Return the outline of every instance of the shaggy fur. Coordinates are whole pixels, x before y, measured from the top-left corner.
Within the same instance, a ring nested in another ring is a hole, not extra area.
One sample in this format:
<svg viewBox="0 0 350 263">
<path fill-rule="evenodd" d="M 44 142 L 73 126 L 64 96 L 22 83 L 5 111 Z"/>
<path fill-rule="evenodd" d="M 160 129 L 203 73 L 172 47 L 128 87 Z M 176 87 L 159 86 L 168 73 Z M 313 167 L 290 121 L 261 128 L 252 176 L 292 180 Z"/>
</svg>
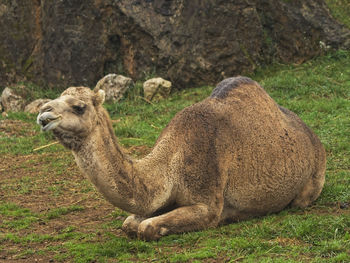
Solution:
<svg viewBox="0 0 350 263">
<path fill-rule="evenodd" d="M 163 131 L 150 154 L 137 161 L 125 155 L 118 144 L 107 112 L 102 106 L 104 92 L 81 87 L 68 88 L 59 98 L 44 105 L 38 117 L 38 123 L 42 125 L 44 130 L 51 130 L 64 146 L 72 150 L 78 165 L 83 172 L 110 203 L 133 214 L 124 221 L 123 228 L 127 233 L 148 240 L 153 240 L 168 234 L 199 230 L 225 223 L 232 222 L 279 211 L 289 205 L 303 207 L 310 205 L 319 195 L 324 184 L 326 160 L 324 149 L 316 135 L 292 112 L 277 105 L 257 83 L 246 77 L 237 77 L 224 80 L 216 87 L 210 97 L 179 112 Z"/>
</svg>

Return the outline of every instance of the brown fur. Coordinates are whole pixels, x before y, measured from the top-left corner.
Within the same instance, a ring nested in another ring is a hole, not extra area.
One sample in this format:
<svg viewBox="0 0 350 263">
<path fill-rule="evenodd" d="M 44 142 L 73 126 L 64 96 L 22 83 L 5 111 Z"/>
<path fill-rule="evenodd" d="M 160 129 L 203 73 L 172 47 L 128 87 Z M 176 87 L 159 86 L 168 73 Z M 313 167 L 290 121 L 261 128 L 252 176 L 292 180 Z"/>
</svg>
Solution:
<svg viewBox="0 0 350 263">
<path fill-rule="evenodd" d="M 109 202 L 116 206 L 133 214 L 124 221 L 123 228 L 128 234 L 149 240 L 157 239 L 166 234 L 198 230 L 216 226 L 221 223 L 232 222 L 279 211 L 289 205 L 303 207 L 310 205 L 319 195 L 324 183 L 326 158 L 324 149 L 316 135 L 292 112 L 277 105 L 257 83 L 248 78 L 238 77 L 225 80 L 219 84 L 210 97 L 179 112 L 163 131 L 151 153 L 142 159 L 134 160 L 125 155 L 117 143 L 109 117 L 103 106 L 103 93 L 99 91 L 94 92 L 86 88 L 69 88 L 59 98 L 44 105 L 38 117 L 38 123 L 45 125 L 45 119 L 53 119 L 59 117 L 51 128 L 62 144 L 71 149 L 79 166 Z"/>
</svg>

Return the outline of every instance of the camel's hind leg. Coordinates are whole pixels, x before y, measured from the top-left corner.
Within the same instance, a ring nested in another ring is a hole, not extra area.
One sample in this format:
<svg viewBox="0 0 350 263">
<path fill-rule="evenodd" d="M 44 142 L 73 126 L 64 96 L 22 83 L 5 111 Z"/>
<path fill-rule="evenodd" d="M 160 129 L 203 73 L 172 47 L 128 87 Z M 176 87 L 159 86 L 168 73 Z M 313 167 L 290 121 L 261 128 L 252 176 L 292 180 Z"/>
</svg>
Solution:
<svg viewBox="0 0 350 263">
<path fill-rule="evenodd" d="M 316 175 L 311 177 L 307 183 L 304 186 L 302 190 L 296 197 L 292 202 L 291 205 L 293 207 L 297 207 L 304 208 L 308 206 L 314 201 L 318 198 L 322 190 L 325 180 L 325 167 L 324 169 L 320 169 L 316 174 Z"/>
</svg>

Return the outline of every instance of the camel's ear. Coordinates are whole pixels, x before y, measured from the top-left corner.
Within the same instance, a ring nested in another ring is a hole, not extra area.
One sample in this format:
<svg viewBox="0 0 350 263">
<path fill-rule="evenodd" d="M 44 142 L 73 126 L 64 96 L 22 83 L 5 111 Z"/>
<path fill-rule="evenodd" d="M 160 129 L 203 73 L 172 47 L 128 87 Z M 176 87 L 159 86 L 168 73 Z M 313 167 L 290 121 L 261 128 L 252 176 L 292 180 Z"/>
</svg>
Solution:
<svg viewBox="0 0 350 263">
<path fill-rule="evenodd" d="M 94 106 L 98 106 L 103 104 L 105 100 L 105 94 L 104 90 L 100 89 L 99 90 L 95 92 L 93 99 L 93 102 Z"/>
</svg>

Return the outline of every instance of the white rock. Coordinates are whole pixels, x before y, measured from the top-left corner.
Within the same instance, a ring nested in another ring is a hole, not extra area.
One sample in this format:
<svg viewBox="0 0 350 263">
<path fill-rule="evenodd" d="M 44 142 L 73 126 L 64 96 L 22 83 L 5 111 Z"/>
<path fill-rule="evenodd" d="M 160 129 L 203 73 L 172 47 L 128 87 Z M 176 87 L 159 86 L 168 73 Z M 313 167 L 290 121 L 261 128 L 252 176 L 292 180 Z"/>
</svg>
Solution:
<svg viewBox="0 0 350 263">
<path fill-rule="evenodd" d="M 1 97 L 0 98 L 0 103 L 2 104 L 3 110 L 6 112 L 10 112 L 8 111 L 14 112 L 23 111 L 25 104 L 25 99 L 19 95 L 17 94 L 11 89 L 7 87 L 3 90 Z M 21 88 L 26 88 L 24 87 L 18 87 Z"/>
<path fill-rule="evenodd" d="M 25 106 L 25 107 L 24 111 L 30 113 L 35 114 L 39 112 L 41 106 L 50 101 L 52 101 L 49 99 L 38 99 Z"/>
<path fill-rule="evenodd" d="M 123 97 L 125 93 L 133 84 L 133 83 L 132 79 L 121 75 L 113 74 L 108 74 L 100 80 L 98 82 L 96 86 L 105 91 L 106 99 L 106 101 L 114 102 L 119 101 Z"/>
<path fill-rule="evenodd" d="M 148 80 L 143 84 L 144 96 L 147 100 L 156 100 L 163 99 L 169 96 L 171 89 L 172 83 L 169 81 L 163 79 L 163 78 L 157 77 L 159 78 L 153 78 Z"/>
</svg>

